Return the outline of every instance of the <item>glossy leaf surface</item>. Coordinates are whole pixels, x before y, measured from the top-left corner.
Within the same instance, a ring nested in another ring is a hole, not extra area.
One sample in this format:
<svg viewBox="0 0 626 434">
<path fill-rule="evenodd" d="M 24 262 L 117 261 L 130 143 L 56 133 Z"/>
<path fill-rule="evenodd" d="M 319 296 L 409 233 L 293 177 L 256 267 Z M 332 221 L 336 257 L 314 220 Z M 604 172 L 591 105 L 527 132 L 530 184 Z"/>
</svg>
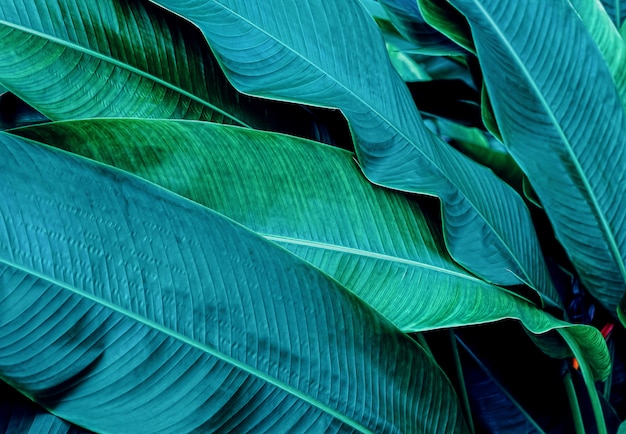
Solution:
<svg viewBox="0 0 626 434">
<path fill-rule="evenodd" d="M 505 285 L 527 283 L 553 302 L 558 303 L 545 266 L 527 210 L 520 197 L 491 172 L 450 147 L 426 129 L 405 86 L 386 59 L 382 38 L 372 19 L 358 1 L 326 2 L 317 0 L 304 4 L 295 0 L 272 0 L 254 4 L 241 0 L 195 0 L 183 3 L 163 0 L 157 2 L 190 20 L 199 26 L 219 58 L 230 81 L 241 91 L 266 97 L 340 108 L 347 117 L 355 137 L 359 161 L 366 176 L 374 183 L 401 190 L 439 196 L 443 203 L 445 236 L 448 248 L 455 260 L 488 281 Z"/>
<path fill-rule="evenodd" d="M 4 309 L 0 329 L 0 376 L 60 416 L 95 431 L 121 432 L 268 431 L 462 432 L 463 424 L 453 391 L 444 375 L 419 346 L 336 282 L 304 262 L 222 216 L 138 178 L 80 157 L 0 134 L 0 271 L 0 298 Z"/>
<path fill-rule="evenodd" d="M 614 313 L 626 287 L 626 233 L 623 216 L 626 205 L 626 118 L 610 72 L 597 46 L 573 8 L 565 1 L 552 2 L 530 1 L 521 9 L 515 1 L 504 2 L 485 0 L 456 0 L 452 3 L 463 11 L 471 22 L 479 57 L 500 130 L 510 152 L 527 175 L 554 227 L 556 234 L 579 273 L 582 281 L 595 297 Z M 531 42 L 540 41 L 541 49 Z"/>
<path fill-rule="evenodd" d="M 137 174 L 228 216 L 297 254 L 336 279 L 405 332 L 420 331 L 492 322 L 507 318 L 516 318 L 529 330 L 537 334 L 560 328 L 572 329 L 576 339 L 585 350 L 597 376 L 605 376 L 608 368 L 608 356 L 602 336 L 592 327 L 570 325 L 556 319 L 509 292 L 475 278 L 453 262 L 446 251 L 438 223 L 438 213 L 398 193 L 373 186 L 362 176 L 349 152 L 292 137 L 225 126 L 191 122 L 123 120 L 74 121 L 16 130 L 17 134 L 66 149 Z M 561 357 L 569 351 L 556 343 L 551 355 Z"/>
</svg>

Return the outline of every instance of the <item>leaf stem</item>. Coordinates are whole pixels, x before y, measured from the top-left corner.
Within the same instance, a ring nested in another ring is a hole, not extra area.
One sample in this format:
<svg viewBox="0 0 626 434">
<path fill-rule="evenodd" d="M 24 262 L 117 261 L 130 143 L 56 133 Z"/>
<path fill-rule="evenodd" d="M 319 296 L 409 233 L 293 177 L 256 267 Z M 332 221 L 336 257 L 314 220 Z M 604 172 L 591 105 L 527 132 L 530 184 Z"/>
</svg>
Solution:
<svg viewBox="0 0 626 434">
<path fill-rule="evenodd" d="M 563 369 L 563 381 L 570 406 L 571 411 L 576 434 L 585 434 L 585 429 L 579 403 L 573 382 L 571 373 L 565 361 L 563 361 L 564 366 Z"/>
<path fill-rule="evenodd" d="M 557 330 L 571 349 L 578 362 L 586 387 L 591 403 L 592 410 L 595 416 L 598 434 L 607 434 L 607 430 L 606 425 L 594 379 L 591 371 L 583 353 L 575 339 L 571 336 L 567 330 L 562 329 Z"/>
</svg>

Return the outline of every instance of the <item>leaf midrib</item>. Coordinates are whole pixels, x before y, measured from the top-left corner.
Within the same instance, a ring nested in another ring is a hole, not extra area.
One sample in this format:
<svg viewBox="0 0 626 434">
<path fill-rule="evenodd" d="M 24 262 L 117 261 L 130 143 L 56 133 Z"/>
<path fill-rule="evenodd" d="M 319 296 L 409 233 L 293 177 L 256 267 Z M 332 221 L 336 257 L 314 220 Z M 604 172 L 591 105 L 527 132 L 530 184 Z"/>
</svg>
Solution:
<svg viewBox="0 0 626 434">
<path fill-rule="evenodd" d="M 198 342 L 184 335 L 122 307 L 85 291 L 34 270 L 22 266 L 4 258 L 0 258 L 0 262 L 51 284 L 62 288 L 142 324 L 168 336 L 230 364 L 241 370 L 259 378 L 280 389 L 285 391 L 340 420 L 350 426 L 364 433 L 375 434 L 370 430 L 321 402 L 303 393 L 294 387 L 280 381 L 275 378 L 256 369 L 209 346 Z"/>
<path fill-rule="evenodd" d="M 374 113 L 388 125 L 401 137 L 415 149 L 426 160 L 437 169 L 440 175 L 459 192 L 472 207 L 485 223 L 492 233 L 500 242 L 509 254 L 510 257 L 523 273 L 526 279 L 522 282 L 533 288 L 537 289 L 533 280 L 512 250 L 508 243 L 506 243 L 500 234 L 491 223 L 475 205 L 473 201 L 469 200 L 463 188 L 454 183 L 440 167 L 419 148 L 415 142 L 411 139 L 392 122 L 384 116 L 377 110 L 332 75 L 296 51 L 292 48 L 232 9 L 218 2 L 218 0 L 210 0 L 215 4 L 248 24 L 290 51 L 299 58 L 300 58 L 329 78 L 336 84 Z M 430 138 L 429 132 L 426 132 L 426 136 Z M 406 191 L 413 193 L 413 191 L 403 190 Z M 519 275 L 514 277 L 519 279 Z M 436 146 L 433 142 L 432 146 Z M 376 182 L 369 180 L 375 184 Z"/>
<path fill-rule="evenodd" d="M 221 109 L 213 105 L 209 102 L 175 85 L 130 65 L 122 62 L 112 57 L 106 56 L 98 52 L 75 43 L 14 23 L 3 20 L 0 20 L 0 24 L 17 30 L 25 33 L 33 35 L 68 48 L 90 56 L 106 62 L 152 81 L 176 92 L 232 120 L 241 126 L 250 128 L 250 126 L 243 121 Z"/>
<path fill-rule="evenodd" d="M 270 241 L 288 244 L 292 244 L 315 248 L 323 250 L 327 250 L 379 260 L 412 266 L 450 275 L 457 278 L 464 279 L 473 283 L 485 284 L 487 283 L 473 276 L 452 270 L 421 262 L 409 259 L 371 251 L 367 250 L 348 247 L 335 244 L 279 235 L 257 232 L 257 233 Z"/>
<path fill-rule="evenodd" d="M 529 71 L 492 17 L 483 7 L 478 0 L 471 0 L 482 13 L 503 43 L 505 47 L 519 67 L 549 117 L 555 128 L 582 182 L 591 199 L 591 204 L 600 220 L 600 226 L 608 242 L 610 251 L 620 272 L 623 281 L 626 285 L 626 265 L 623 263 L 615 237 L 600 207 L 595 194 L 587 177 L 581 166 L 570 142 L 549 105 Z"/>
</svg>

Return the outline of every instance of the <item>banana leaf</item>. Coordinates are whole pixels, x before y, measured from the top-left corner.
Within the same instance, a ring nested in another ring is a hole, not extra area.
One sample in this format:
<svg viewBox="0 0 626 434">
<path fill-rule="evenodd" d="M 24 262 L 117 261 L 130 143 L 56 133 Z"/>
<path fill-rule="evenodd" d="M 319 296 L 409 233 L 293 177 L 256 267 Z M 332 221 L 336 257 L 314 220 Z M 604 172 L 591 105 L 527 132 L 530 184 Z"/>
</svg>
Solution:
<svg viewBox="0 0 626 434">
<path fill-rule="evenodd" d="M 572 6 L 582 20 L 601 53 L 608 66 L 619 95 L 622 102 L 622 106 L 626 109 L 626 44 L 622 38 L 617 27 L 611 25 L 611 19 L 604 10 L 598 0 L 591 1 L 587 0 L 569 0 Z"/>
<path fill-rule="evenodd" d="M 334 144 L 350 141 L 346 126 L 340 115 L 316 109 L 261 100 L 240 94 L 229 84 L 198 30 L 174 15 L 149 3 L 126 0 L 78 1 L 62 0 L 56 1 L 36 0 L 27 2 L 11 0 L 4 2 L 0 11 L 0 83 L 43 114 L 54 120 L 126 116 L 154 118 L 173 118 L 206 120 L 284 132 Z M 71 27 L 68 22 L 82 23 Z"/>
<path fill-rule="evenodd" d="M 455 394 L 447 379 L 421 347 L 335 281 L 299 259 L 229 219 L 137 177 L 66 152 L 34 144 L 0 133 L 0 297 L 3 309 L 0 325 L 0 377 L 54 414 L 97 432 L 188 432 L 192 431 L 321 432 L 463 432 L 465 427 Z"/>
<path fill-rule="evenodd" d="M 594 40 L 575 10 L 565 1 L 550 2 L 528 1 L 522 9 L 517 2 L 453 0 L 453 4 L 463 12 L 470 21 L 486 83 L 505 144 L 529 179 L 554 227 L 556 235 L 565 248 L 583 283 L 596 298 L 615 315 L 626 286 L 626 232 L 623 226 L 623 216 L 626 205 L 626 182 L 623 177 L 626 170 L 626 118 L 608 66 Z"/>
<path fill-rule="evenodd" d="M 466 18 L 448 3 L 440 0 L 416 0 L 422 15 L 428 24 L 471 53 L 475 53 L 475 49 L 469 25 Z M 400 0 L 404 2 L 409 0 Z"/>
<path fill-rule="evenodd" d="M 359 160 L 365 174 L 373 183 L 400 190 L 438 196 L 443 201 L 444 228 L 448 248 L 455 260 L 487 281 L 504 285 L 527 283 L 554 303 L 555 295 L 527 209 L 519 195 L 490 171 L 453 149 L 426 129 L 408 91 L 388 60 L 381 36 L 369 14 L 358 1 L 330 2 L 315 0 L 303 4 L 296 0 L 270 0 L 254 4 L 241 0 L 194 0 L 184 3 L 163 0 L 156 2 L 190 20 L 200 28 L 216 53 L 231 83 L 244 93 L 341 109 L 349 122 L 355 138 Z"/>
<path fill-rule="evenodd" d="M 604 339 L 595 328 L 565 323 L 538 309 L 520 297 L 475 278 L 453 262 L 447 253 L 438 223 L 439 216 L 424 204 L 392 191 L 373 186 L 362 176 L 354 161 L 354 154 L 335 148 L 288 136 L 206 123 L 178 121 L 104 119 L 56 123 L 14 130 L 14 134 L 65 149 L 136 174 L 221 213 L 254 230 L 311 263 L 338 281 L 406 333 L 498 321 L 504 318 L 515 318 L 534 334 L 563 329 L 581 346 L 596 378 L 605 378 L 611 368 Z M 561 341 L 544 350 L 553 357 L 568 357 L 572 354 Z"/>
<path fill-rule="evenodd" d="M 615 28 L 619 29 L 622 25 L 626 19 L 626 1 L 620 0 L 593 0 L 600 2 L 610 17 L 615 27 Z"/>
<path fill-rule="evenodd" d="M 417 3 L 413 0 L 380 0 L 390 20 L 400 33 L 408 40 L 414 43 L 418 48 L 420 53 L 432 55 L 462 55 L 466 53 L 464 49 L 458 45 L 427 23 L 421 13 Z"/>
</svg>

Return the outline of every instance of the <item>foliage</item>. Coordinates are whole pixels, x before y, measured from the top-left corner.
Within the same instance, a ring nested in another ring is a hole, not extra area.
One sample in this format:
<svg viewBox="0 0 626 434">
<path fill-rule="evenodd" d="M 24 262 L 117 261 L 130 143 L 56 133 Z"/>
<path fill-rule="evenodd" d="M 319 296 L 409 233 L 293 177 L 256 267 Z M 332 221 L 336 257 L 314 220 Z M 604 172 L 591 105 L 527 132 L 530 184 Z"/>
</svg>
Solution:
<svg viewBox="0 0 626 434">
<path fill-rule="evenodd" d="M 7 1 L 0 9 L 0 292 L 0 384 L 12 399 L 3 401 L 0 423 L 7 430 L 77 432 L 327 432 L 615 432 L 624 418 L 626 290 L 626 47 L 620 33 L 625 3 L 607 1 L 425 0 L 263 0 L 130 1 Z"/>
</svg>

